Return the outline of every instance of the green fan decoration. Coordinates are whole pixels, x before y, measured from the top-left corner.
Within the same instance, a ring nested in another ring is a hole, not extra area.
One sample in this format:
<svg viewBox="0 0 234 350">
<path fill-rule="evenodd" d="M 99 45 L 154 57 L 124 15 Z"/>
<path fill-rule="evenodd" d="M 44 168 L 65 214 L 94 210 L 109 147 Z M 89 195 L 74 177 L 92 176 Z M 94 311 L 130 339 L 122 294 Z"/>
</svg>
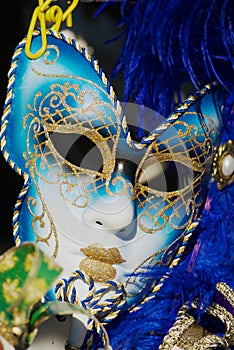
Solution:
<svg viewBox="0 0 234 350">
<path fill-rule="evenodd" d="M 17 247 L 14 247 L 5 252 L 0 258 L 0 335 L 12 345 L 17 350 L 25 350 L 31 345 L 38 331 L 39 326 L 52 316 L 59 315 L 67 315 L 84 314 L 90 318 L 100 327 L 102 327 L 94 316 L 88 311 L 78 306 L 65 302 L 55 301 L 43 302 L 43 297 L 46 293 L 51 285 L 62 271 L 62 268 L 51 258 L 44 253 L 34 243 L 24 243 Z M 105 349 L 108 349 L 109 344 L 107 335 L 105 329 L 102 329 L 103 337 L 105 345 Z"/>
</svg>

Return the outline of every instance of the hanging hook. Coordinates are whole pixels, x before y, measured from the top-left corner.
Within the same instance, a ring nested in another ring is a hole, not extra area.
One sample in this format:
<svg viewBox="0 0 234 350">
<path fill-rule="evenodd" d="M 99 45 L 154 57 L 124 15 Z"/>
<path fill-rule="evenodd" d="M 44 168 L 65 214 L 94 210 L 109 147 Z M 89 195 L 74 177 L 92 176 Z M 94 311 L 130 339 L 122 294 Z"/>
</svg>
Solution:
<svg viewBox="0 0 234 350">
<path fill-rule="evenodd" d="M 67 0 L 67 9 L 64 13 L 63 15 L 63 19 L 62 19 L 63 21 L 66 20 L 66 23 L 67 27 L 72 27 L 72 12 L 76 7 L 78 4 L 79 0 L 72 1 L 74 2 L 72 3 L 71 4 L 71 0 Z"/>
<path fill-rule="evenodd" d="M 78 4 L 79 0 L 67 0 L 67 8 L 64 13 L 61 7 L 57 5 L 49 6 L 55 0 L 46 0 L 44 3 L 44 0 L 38 0 L 39 5 L 35 9 L 32 16 L 28 31 L 25 47 L 25 51 L 28 58 L 32 59 L 36 59 L 40 57 L 45 51 L 47 46 L 46 29 L 47 29 L 46 24 L 47 22 L 51 22 L 55 24 L 50 28 L 56 31 L 59 31 L 62 21 L 66 21 L 66 25 L 71 28 L 72 24 L 72 13 Z M 35 31 L 38 20 L 41 31 L 41 48 L 37 52 L 33 53 L 31 51 L 31 45 L 34 29 Z"/>
</svg>

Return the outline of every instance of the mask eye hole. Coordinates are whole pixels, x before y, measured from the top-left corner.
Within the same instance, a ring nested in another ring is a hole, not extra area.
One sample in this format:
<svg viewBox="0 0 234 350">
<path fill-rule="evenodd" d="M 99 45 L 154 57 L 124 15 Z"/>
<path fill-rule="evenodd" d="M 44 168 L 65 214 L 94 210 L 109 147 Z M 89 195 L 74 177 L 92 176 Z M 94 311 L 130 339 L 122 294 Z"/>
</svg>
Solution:
<svg viewBox="0 0 234 350">
<path fill-rule="evenodd" d="M 151 160 L 150 164 L 142 169 L 138 180 L 138 184 L 145 186 L 153 190 L 164 192 L 174 192 L 182 189 L 192 184 L 194 180 L 195 175 L 194 170 L 178 162 L 170 161 L 160 162 L 156 161 L 152 162 Z"/>
<path fill-rule="evenodd" d="M 50 134 L 49 138 L 57 152 L 69 163 L 73 166 L 98 172 L 101 172 L 103 168 L 103 158 L 99 148 L 91 139 L 86 136 L 72 133 L 62 133 L 54 132 Z"/>
</svg>

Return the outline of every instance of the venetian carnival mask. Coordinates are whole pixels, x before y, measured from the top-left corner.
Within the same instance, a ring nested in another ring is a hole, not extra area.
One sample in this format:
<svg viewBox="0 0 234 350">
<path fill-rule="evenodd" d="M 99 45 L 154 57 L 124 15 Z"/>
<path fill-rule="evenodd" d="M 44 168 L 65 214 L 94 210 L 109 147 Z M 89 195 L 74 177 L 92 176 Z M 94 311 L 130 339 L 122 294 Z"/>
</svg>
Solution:
<svg viewBox="0 0 234 350">
<path fill-rule="evenodd" d="M 124 308 L 130 308 L 141 301 L 159 282 L 146 277 L 148 269 L 175 266 L 182 259 L 185 246 L 198 222 L 210 178 L 214 152 L 219 140 L 219 112 L 221 104 L 216 98 L 215 84 L 208 85 L 190 97 L 167 118 L 155 114 L 154 127 L 140 140 L 135 138 L 125 112 L 125 106 L 120 104 L 97 62 L 73 41 L 49 29 L 47 36 L 47 49 L 41 57 L 31 60 L 25 53 L 25 39 L 16 48 L 9 73 L 9 83 L 2 124 L 2 144 L 3 154 L 13 169 L 24 177 L 24 185 L 16 204 L 13 220 L 16 245 L 29 241 L 36 242 L 41 249 L 56 260 L 63 268 L 62 278 L 69 279 L 77 270 L 100 287 L 108 281 L 122 285 L 126 294 Z M 32 52 L 40 47 L 40 32 L 35 30 L 32 41 Z M 47 297 L 55 299 L 58 288 L 55 283 Z M 87 295 L 86 287 L 79 292 L 83 299 Z"/>
</svg>

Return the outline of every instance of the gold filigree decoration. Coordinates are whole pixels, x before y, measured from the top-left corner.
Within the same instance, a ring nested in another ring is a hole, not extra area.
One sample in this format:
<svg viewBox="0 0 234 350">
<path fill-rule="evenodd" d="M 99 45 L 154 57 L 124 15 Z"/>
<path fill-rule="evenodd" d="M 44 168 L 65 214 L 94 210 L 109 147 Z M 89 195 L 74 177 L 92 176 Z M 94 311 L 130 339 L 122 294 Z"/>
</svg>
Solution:
<svg viewBox="0 0 234 350">
<path fill-rule="evenodd" d="M 93 82 L 86 80 L 86 83 L 91 85 L 90 89 L 83 90 L 78 83 L 71 84 L 67 81 L 62 84 L 53 84 L 49 87 L 51 91 L 44 95 L 39 91 L 36 93 L 33 104 L 28 106 L 29 112 L 24 118 L 24 128 L 27 128 L 27 151 L 23 154 L 38 195 L 37 199 L 28 196 L 28 208 L 33 217 L 32 222 L 34 232 L 38 242 L 43 242 L 49 245 L 50 238 L 55 237 L 55 250 L 53 255 L 56 256 L 58 251 L 58 242 L 57 235 L 54 223 L 45 203 L 37 182 L 42 181 L 48 184 L 54 184 L 59 186 L 60 195 L 69 203 L 80 208 L 87 206 L 89 202 L 90 194 L 95 192 L 106 185 L 105 180 L 110 179 L 115 162 L 115 154 L 120 131 L 120 110 L 117 111 L 111 103 L 104 102 L 100 101 L 97 94 L 92 89 Z M 51 141 L 50 136 L 54 132 L 65 134 L 77 134 L 84 135 L 99 147 L 101 153 L 103 158 L 103 168 L 102 172 L 98 172 L 73 165 L 61 156 L 57 151 Z M 124 184 L 123 190 L 129 192 Z M 41 208 L 41 214 L 38 213 L 38 208 Z M 44 234 L 40 233 L 44 228 Z M 103 89 L 98 89 L 103 93 Z M 49 232 L 45 232 L 49 228 Z"/>
<path fill-rule="evenodd" d="M 59 57 L 60 53 L 59 49 L 57 45 L 47 45 L 47 48 L 45 53 L 44 54 L 43 59 L 45 64 L 47 65 L 51 65 L 55 64 Z M 54 51 L 55 55 L 55 57 L 53 59 L 49 57 L 53 56 L 52 55 L 52 51 Z"/>
<path fill-rule="evenodd" d="M 100 87 L 97 92 L 97 86 L 89 80 L 77 77 L 61 75 L 56 76 L 50 75 L 64 79 L 64 83 L 57 83 L 51 84 L 49 92 L 43 95 L 39 90 L 35 96 L 33 106 L 28 106 L 30 111 L 24 118 L 24 125 L 28 127 L 27 150 L 24 155 L 27 161 L 26 166 L 31 169 L 33 179 L 35 183 L 40 180 L 48 184 L 54 184 L 58 186 L 60 195 L 69 203 L 75 207 L 82 208 L 86 207 L 90 202 L 91 195 L 102 189 L 109 195 L 116 196 L 124 193 L 132 200 L 136 200 L 138 215 L 138 224 L 141 230 L 148 233 L 156 233 L 166 228 L 168 232 L 175 230 L 184 233 L 194 220 L 196 220 L 203 197 L 201 191 L 206 178 L 205 174 L 209 173 L 213 159 L 214 147 L 212 136 L 216 130 L 216 124 L 205 115 L 206 131 L 198 126 L 197 114 L 193 112 L 186 112 L 183 120 L 177 120 L 158 138 L 149 145 L 144 153 L 136 172 L 134 187 L 122 177 L 112 178 L 115 162 L 116 152 L 120 135 L 120 111 L 115 109 L 112 103 L 100 99 L 99 93 L 107 95 Z M 73 164 L 60 155 L 54 146 L 50 136 L 55 132 L 61 134 L 84 135 L 98 147 L 102 156 L 103 166 L 101 171 L 90 170 Z M 160 163 L 169 162 L 175 162 L 188 168 L 193 175 L 188 184 L 175 191 L 167 192 L 157 190 L 139 183 L 139 177 L 149 158 L 154 158 Z M 42 215 L 34 220 L 42 223 L 44 215 L 50 216 L 47 209 L 43 209 Z M 41 72 L 35 71 L 39 76 L 51 76 Z M 48 241 L 52 234 L 48 234 L 45 241 Z M 40 189 L 36 186 L 39 194 Z M 190 123 L 186 122 L 187 117 Z"/>
<path fill-rule="evenodd" d="M 205 131 L 200 130 L 195 124 L 191 125 L 184 121 L 176 121 L 171 128 L 172 130 L 169 137 L 162 137 L 151 143 L 141 161 L 136 173 L 136 183 L 135 187 L 136 197 L 138 201 L 138 208 L 142 210 L 138 217 L 138 224 L 144 232 L 151 233 L 159 232 L 167 226 L 168 224 L 171 230 L 185 230 L 196 219 L 203 200 L 201 192 L 206 175 L 210 170 L 213 159 L 214 151 L 214 145 L 212 137 L 216 129 L 215 123 L 206 116 L 207 131 L 209 129 L 209 134 Z M 150 188 L 140 183 L 139 178 L 141 173 L 148 161 L 148 159 L 154 157 L 156 162 L 160 163 L 173 161 L 184 166 L 190 171 L 193 176 L 189 180 L 187 185 L 183 186 L 176 191 L 168 192 Z M 197 114 L 193 112 L 188 112 L 188 119 Z"/>
</svg>

